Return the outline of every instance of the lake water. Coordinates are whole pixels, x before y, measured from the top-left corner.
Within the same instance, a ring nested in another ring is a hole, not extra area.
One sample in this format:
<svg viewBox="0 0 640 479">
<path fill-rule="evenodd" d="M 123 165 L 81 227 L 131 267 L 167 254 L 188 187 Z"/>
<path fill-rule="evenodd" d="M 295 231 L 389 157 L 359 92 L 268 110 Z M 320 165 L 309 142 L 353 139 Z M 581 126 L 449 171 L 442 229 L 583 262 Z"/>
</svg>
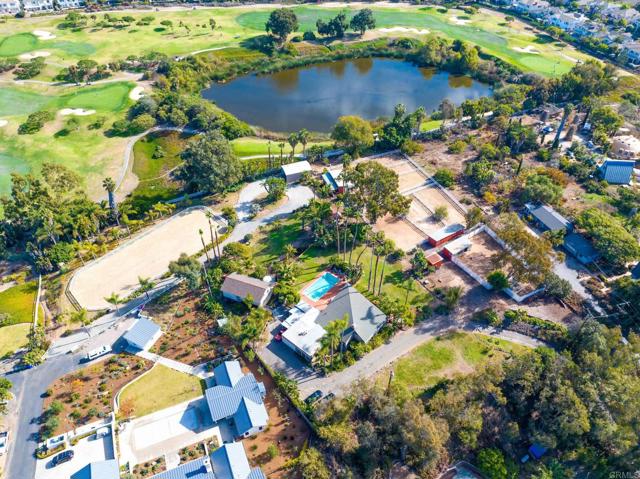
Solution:
<svg viewBox="0 0 640 479">
<path fill-rule="evenodd" d="M 213 101 L 225 110 L 252 125 L 279 132 L 296 131 L 303 128 L 313 131 L 329 132 L 340 115 L 357 115 L 370 120 L 383 116 L 392 116 L 395 104 L 404 103 L 410 112 L 422 105 L 430 114 L 446 98 L 458 105 L 465 100 L 490 95 L 492 91 L 491 87 L 465 76 L 454 75 L 427 68 L 418 68 L 410 63 L 398 60 L 365 58 L 352 60 L 345 60 L 285 70 L 269 75 L 248 75 L 223 84 L 215 84 L 202 92 L 204 98 Z"/>
</svg>

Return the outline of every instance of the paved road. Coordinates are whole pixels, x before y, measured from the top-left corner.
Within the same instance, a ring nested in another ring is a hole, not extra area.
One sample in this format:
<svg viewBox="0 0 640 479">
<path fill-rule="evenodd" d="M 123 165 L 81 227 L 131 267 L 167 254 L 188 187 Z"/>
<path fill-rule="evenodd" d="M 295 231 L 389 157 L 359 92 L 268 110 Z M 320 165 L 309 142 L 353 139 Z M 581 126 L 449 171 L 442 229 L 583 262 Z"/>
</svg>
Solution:
<svg viewBox="0 0 640 479">
<path fill-rule="evenodd" d="M 266 347 L 260 349 L 259 354 L 265 362 L 286 374 L 289 378 L 297 381 L 301 396 L 304 398 L 319 389 L 325 394 L 332 392 L 336 394 L 342 392 L 356 380 L 369 377 L 380 371 L 424 342 L 442 334 L 451 329 L 459 329 L 497 337 L 529 347 L 545 346 L 544 342 L 516 333 L 488 328 L 472 323 L 461 324 L 446 317 L 420 323 L 416 326 L 400 332 L 393 336 L 390 341 L 367 354 L 353 365 L 340 372 L 322 377 L 301 361 L 287 346 L 280 342 L 271 341 Z"/>
</svg>

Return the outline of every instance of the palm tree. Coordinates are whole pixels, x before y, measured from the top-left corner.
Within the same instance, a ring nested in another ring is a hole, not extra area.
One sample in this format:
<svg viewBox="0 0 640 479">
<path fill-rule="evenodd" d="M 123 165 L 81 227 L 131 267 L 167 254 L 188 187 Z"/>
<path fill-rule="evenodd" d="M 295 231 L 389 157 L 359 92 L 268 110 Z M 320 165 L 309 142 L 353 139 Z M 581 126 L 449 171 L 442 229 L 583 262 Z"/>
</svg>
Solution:
<svg viewBox="0 0 640 479">
<path fill-rule="evenodd" d="M 139 283 L 139 291 L 145 293 L 147 301 L 148 299 L 149 301 L 149 291 L 153 290 L 156 285 L 155 282 L 148 278 L 140 277 L 139 275 L 138 279 Z"/>
<path fill-rule="evenodd" d="M 288 262 L 296 255 L 296 251 L 295 247 L 290 244 L 288 244 L 284 246 L 284 251 L 285 261 Z"/>
<path fill-rule="evenodd" d="M 122 302 L 122 298 L 116 293 L 114 292 L 108 297 L 103 298 L 109 303 L 115 306 L 116 311 L 116 315 L 119 315 L 119 306 Z"/>
<path fill-rule="evenodd" d="M 421 122 L 422 123 L 426 117 L 426 112 L 424 108 L 425 107 L 420 106 L 414 113 L 414 117 L 416 122 L 416 127 L 414 135 L 416 135 L 420 133 Z"/>
<path fill-rule="evenodd" d="M 299 141 L 298 134 L 294 133 L 290 134 L 287 140 L 287 141 L 292 148 L 290 155 L 292 162 L 295 155 L 295 149 Z"/>
<path fill-rule="evenodd" d="M 395 251 L 395 245 L 393 241 L 388 239 L 383 242 L 382 247 L 382 255 L 383 261 L 381 273 L 378 290 L 378 295 L 380 295 L 382 287 L 384 280 L 384 273 L 387 262 L 388 255 L 389 255 Z M 374 288 L 375 291 L 375 285 Z"/>
<path fill-rule="evenodd" d="M 326 334 L 322 337 L 321 342 L 324 348 L 329 349 L 331 363 L 333 366 L 333 362 L 335 351 L 342 339 L 342 334 L 348 324 L 348 316 L 346 315 L 341 319 L 337 319 L 328 323 L 325 328 Z"/>
<path fill-rule="evenodd" d="M 127 230 L 128 235 L 131 236 L 130 224 L 132 224 L 132 220 L 131 222 L 130 217 L 138 213 L 137 212 L 130 203 L 124 202 L 119 209 L 119 213 Z"/>
<path fill-rule="evenodd" d="M 108 195 L 108 202 L 111 213 L 112 218 L 119 224 L 117 206 L 114 193 L 116 188 L 116 185 L 114 181 L 111 177 L 108 177 L 103 180 L 102 184 L 103 188 L 107 191 Z"/>
<path fill-rule="evenodd" d="M 198 230 L 203 247 L 207 260 L 207 262 L 210 262 L 210 259 L 208 251 L 206 244 L 204 240 L 203 234 L 203 230 L 201 229 Z"/>
<path fill-rule="evenodd" d="M 447 289 L 444 294 L 444 301 L 446 306 L 449 311 L 452 311 L 459 302 L 463 292 L 462 287 L 458 286 L 454 286 Z"/>
<path fill-rule="evenodd" d="M 283 160 L 283 153 L 285 146 L 285 142 L 280 142 L 278 145 L 280 149 L 280 163 L 282 166 Z"/>
<path fill-rule="evenodd" d="M 301 129 L 297 134 L 298 140 L 300 144 L 302 144 L 303 149 L 302 152 L 304 156 L 306 151 L 306 146 L 308 142 L 309 138 L 309 132 L 305 129 Z"/>
<path fill-rule="evenodd" d="M 208 220 L 209 226 L 210 231 L 211 241 L 214 246 L 214 256 L 220 259 L 221 255 L 219 249 L 217 229 L 217 224 L 215 229 L 213 226 L 212 221 L 213 219 L 215 222 L 215 217 L 213 213 L 209 209 L 205 213 Z M 213 239 L 215 235 L 215 240 Z"/>
</svg>

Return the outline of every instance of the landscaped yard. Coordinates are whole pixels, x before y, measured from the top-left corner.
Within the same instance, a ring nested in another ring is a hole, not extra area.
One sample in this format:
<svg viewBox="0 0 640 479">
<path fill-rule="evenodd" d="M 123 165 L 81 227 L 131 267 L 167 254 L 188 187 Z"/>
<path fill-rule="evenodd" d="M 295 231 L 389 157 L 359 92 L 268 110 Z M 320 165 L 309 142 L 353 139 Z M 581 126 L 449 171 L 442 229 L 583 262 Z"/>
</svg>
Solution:
<svg viewBox="0 0 640 479">
<path fill-rule="evenodd" d="M 10 354 L 27 345 L 27 337 L 31 327 L 31 323 L 23 323 L 21 324 L 17 324 L 6 326 L 0 328 L 0 358 Z"/>
<path fill-rule="evenodd" d="M 192 399 L 201 396 L 204 392 L 204 382 L 197 377 L 174 370 L 162 365 L 156 365 L 152 371 L 126 387 L 120 394 L 120 413 L 127 417 L 140 417 Z"/>
<path fill-rule="evenodd" d="M 155 322 L 163 327 L 163 334 L 152 348 L 152 352 L 193 366 L 208 362 L 217 358 L 221 358 L 230 353 L 234 354 L 235 348 L 231 339 L 227 336 L 217 334 L 215 321 L 212 317 L 197 309 L 197 304 L 200 298 L 187 291 L 185 287 L 181 286 L 171 290 L 163 295 L 161 300 L 157 300 L 147 305 L 145 309 Z"/>
<path fill-rule="evenodd" d="M 271 144 L 270 151 L 271 155 L 279 158 L 281 151 L 279 145 L 282 142 L 275 140 L 271 141 L 263 138 L 247 137 L 243 137 L 230 141 L 235 154 L 240 157 L 255 156 L 262 155 L 267 156 L 269 153 L 269 143 Z M 308 148 L 314 145 L 323 145 L 329 149 L 333 143 L 329 141 L 322 142 L 309 142 L 307 145 Z M 282 151 L 285 156 L 291 153 L 291 146 L 283 139 L 284 147 Z M 302 153 L 302 149 L 301 145 L 296 145 L 296 154 Z"/>
<path fill-rule="evenodd" d="M 300 273 L 297 278 L 296 284 L 301 290 L 303 285 L 315 278 L 320 272 L 328 267 L 331 256 L 335 255 L 335 244 L 325 249 L 316 246 L 305 249 L 305 245 L 301 238 L 302 233 L 300 220 L 294 215 L 287 220 L 275 223 L 261 230 L 255 234 L 252 243 L 254 247 L 254 259 L 259 264 L 269 265 L 277 261 L 282 252 L 285 245 L 290 244 L 304 250 L 298 258 L 300 269 Z M 414 305 L 425 304 L 426 291 L 414 280 L 405 276 L 404 271 L 408 266 L 401 260 L 394 263 L 389 262 L 386 267 L 382 291 L 391 298 L 396 298 Z M 371 253 L 368 247 L 363 253 L 363 246 L 357 246 L 352 255 L 352 259 L 354 263 L 362 251 L 360 262 L 364 268 L 361 278 L 355 285 L 358 290 L 365 294 L 370 267 Z M 378 275 L 381 275 L 382 261 L 378 266 Z M 375 270 L 375 257 L 373 266 Z"/>
<path fill-rule="evenodd" d="M 137 356 L 122 354 L 86 367 L 76 372 L 64 376 L 55 381 L 50 387 L 50 393 L 43 404 L 45 411 L 55 402 L 63 407 L 57 417 L 58 426 L 49 434 L 58 434 L 93 421 L 113 411 L 113 396 L 126 384 L 150 368 L 152 363 Z"/>
<path fill-rule="evenodd" d="M 478 334 L 451 332 L 437 338 L 424 343 L 394 363 L 391 367 L 395 373 L 393 381 L 417 395 L 423 392 L 445 378 L 449 378 L 458 374 L 467 374 L 491 361 L 501 361 L 512 355 L 525 350 L 525 347 L 511 342 Z M 389 374 L 389 368 L 379 374 L 378 379 L 382 384 L 387 382 Z"/>
</svg>

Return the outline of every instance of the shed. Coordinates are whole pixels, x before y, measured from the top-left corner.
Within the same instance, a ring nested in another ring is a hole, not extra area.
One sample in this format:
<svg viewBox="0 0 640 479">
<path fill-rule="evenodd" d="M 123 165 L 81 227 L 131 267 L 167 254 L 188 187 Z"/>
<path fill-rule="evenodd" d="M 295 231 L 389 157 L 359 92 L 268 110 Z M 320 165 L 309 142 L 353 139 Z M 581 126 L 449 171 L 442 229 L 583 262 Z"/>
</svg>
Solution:
<svg viewBox="0 0 640 479">
<path fill-rule="evenodd" d="M 340 194 L 344 192 L 344 183 L 340 175 L 342 170 L 342 169 L 327 170 L 322 176 L 324 183 L 328 185 L 332 192 Z"/>
<path fill-rule="evenodd" d="M 436 253 L 433 253 L 426 257 L 427 262 L 432 266 L 437 269 L 438 268 L 444 263 L 444 259 L 440 254 Z"/>
<path fill-rule="evenodd" d="M 446 243 L 462 235 L 465 229 L 463 225 L 458 223 L 453 223 L 442 228 L 428 235 L 428 241 L 432 246 L 436 247 Z"/>
<path fill-rule="evenodd" d="M 264 306 L 269 299 L 273 290 L 273 284 L 245 275 L 237 273 L 230 273 L 225 279 L 221 287 L 221 291 L 224 297 L 231 300 L 241 302 L 250 295 L 255 306 Z"/>
<path fill-rule="evenodd" d="M 586 264 L 596 261 L 600 256 L 589 240 L 586 239 L 583 235 L 576 233 L 572 233 L 565 236 L 563 245 L 566 250 L 578 259 L 581 263 Z"/>
<path fill-rule="evenodd" d="M 155 343 L 162 333 L 161 327 L 146 317 L 139 317 L 133 325 L 127 330 L 123 336 L 123 338 L 132 348 L 140 350 L 146 350 L 152 346 Z"/>
<path fill-rule="evenodd" d="M 441 252 L 442 256 L 450 260 L 455 256 L 462 253 L 472 247 L 472 243 L 469 235 L 464 235 L 447 244 Z"/>
<path fill-rule="evenodd" d="M 601 178 L 611 184 L 629 184 L 632 177 L 635 164 L 635 161 L 629 160 L 619 160 L 607 159 L 599 166 L 598 170 Z"/>
<path fill-rule="evenodd" d="M 281 169 L 287 183 L 290 184 L 294 183 L 300 180 L 302 176 L 305 172 L 311 172 L 312 170 L 311 166 L 307 160 L 300 161 L 288 164 L 282 165 Z"/>
<path fill-rule="evenodd" d="M 525 205 L 528 212 L 534 219 L 537 225 L 542 229 L 546 231 L 569 231 L 573 228 L 571 222 L 551 207 L 546 205 L 537 206 L 529 203 Z"/>
</svg>

